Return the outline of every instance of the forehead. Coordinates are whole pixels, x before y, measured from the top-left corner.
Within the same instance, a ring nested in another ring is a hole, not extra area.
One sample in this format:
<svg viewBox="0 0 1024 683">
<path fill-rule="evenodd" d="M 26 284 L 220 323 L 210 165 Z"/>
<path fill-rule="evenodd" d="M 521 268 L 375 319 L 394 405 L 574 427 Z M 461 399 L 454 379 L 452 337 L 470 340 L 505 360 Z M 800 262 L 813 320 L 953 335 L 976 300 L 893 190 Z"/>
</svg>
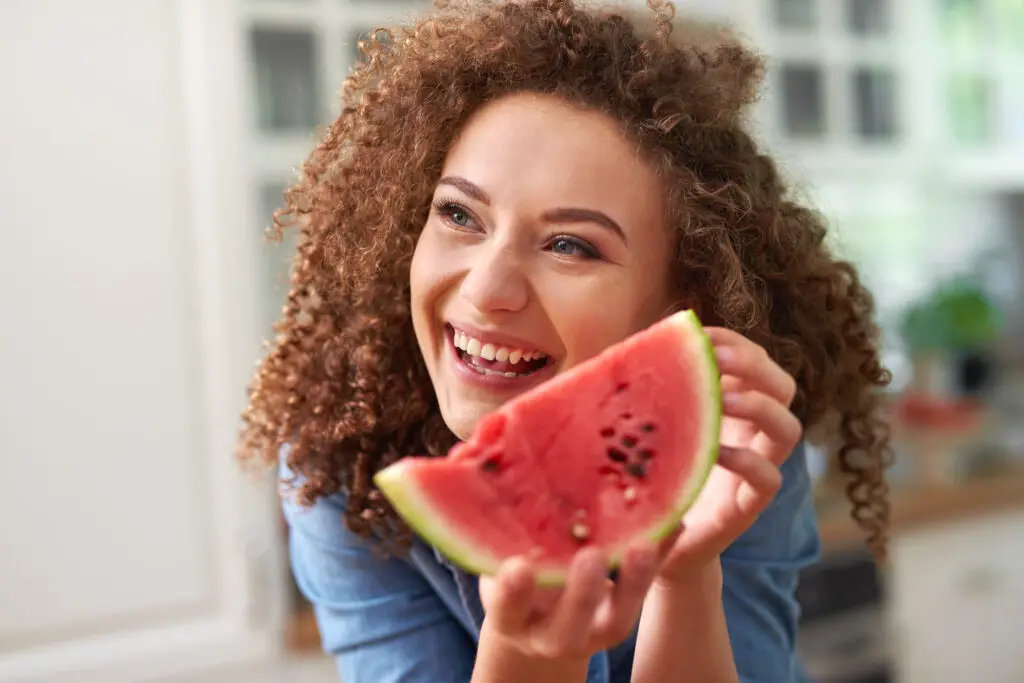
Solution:
<svg viewBox="0 0 1024 683">
<path fill-rule="evenodd" d="M 482 187 L 496 203 L 539 204 L 541 210 L 555 206 L 577 206 L 605 211 L 627 224 L 662 220 L 662 187 L 654 171 L 642 157 L 639 147 L 624 134 L 616 121 L 603 114 L 573 106 L 553 96 L 517 93 L 488 104 L 472 116 L 460 132 L 448 154 L 444 174 L 462 176 Z"/>
</svg>

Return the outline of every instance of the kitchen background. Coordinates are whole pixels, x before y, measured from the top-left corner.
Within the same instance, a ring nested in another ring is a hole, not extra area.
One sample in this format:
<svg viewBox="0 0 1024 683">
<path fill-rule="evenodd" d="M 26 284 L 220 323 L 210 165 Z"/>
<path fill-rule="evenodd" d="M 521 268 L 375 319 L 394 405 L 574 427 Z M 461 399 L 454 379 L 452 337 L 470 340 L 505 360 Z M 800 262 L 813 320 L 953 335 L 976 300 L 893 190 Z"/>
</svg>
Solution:
<svg viewBox="0 0 1024 683">
<path fill-rule="evenodd" d="M 244 386 L 282 300 L 287 250 L 263 243 L 263 228 L 320 127 L 337 112 L 336 94 L 366 32 L 425 6 L 412 0 L 38 0 L 0 5 L 0 193 L 7 213 L 0 235 L 0 435 L 4 444 L 0 482 L 0 682 L 335 681 L 330 662 L 318 654 L 316 628 L 288 575 L 273 480 L 240 476 L 230 455 Z M 1024 0 L 679 0 L 679 9 L 732 24 L 763 49 L 772 66 L 755 124 L 801 192 L 832 219 L 834 244 L 858 263 L 878 298 L 894 385 L 887 398 L 899 455 L 890 477 L 894 500 L 892 564 L 876 572 L 843 508 L 841 479 L 826 456 L 827 434 L 812 457 L 825 557 L 800 585 L 804 616 L 799 645 L 808 668 L 819 683 L 1024 683 L 1024 219 Z"/>
</svg>

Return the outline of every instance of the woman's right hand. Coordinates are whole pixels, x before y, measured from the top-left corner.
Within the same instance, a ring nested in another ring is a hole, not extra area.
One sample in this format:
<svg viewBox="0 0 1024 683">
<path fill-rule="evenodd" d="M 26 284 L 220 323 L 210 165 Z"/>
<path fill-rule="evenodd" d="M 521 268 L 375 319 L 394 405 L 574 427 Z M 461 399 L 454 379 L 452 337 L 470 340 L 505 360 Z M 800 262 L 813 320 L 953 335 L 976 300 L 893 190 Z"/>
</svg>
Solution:
<svg viewBox="0 0 1024 683">
<path fill-rule="evenodd" d="M 480 592 L 486 615 L 485 625 L 496 639 L 525 657 L 534 659 L 587 661 L 595 653 L 614 646 L 629 636 L 638 621 L 644 599 L 665 555 L 677 536 L 677 531 L 657 546 L 647 542 L 639 542 L 627 549 L 615 583 L 608 578 L 607 557 L 593 549 L 582 549 L 573 560 L 564 587 L 556 590 L 539 588 L 536 584 L 534 569 L 527 559 L 515 558 L 505 562 L 495 577 L 481 577 Z"/>
</svg>

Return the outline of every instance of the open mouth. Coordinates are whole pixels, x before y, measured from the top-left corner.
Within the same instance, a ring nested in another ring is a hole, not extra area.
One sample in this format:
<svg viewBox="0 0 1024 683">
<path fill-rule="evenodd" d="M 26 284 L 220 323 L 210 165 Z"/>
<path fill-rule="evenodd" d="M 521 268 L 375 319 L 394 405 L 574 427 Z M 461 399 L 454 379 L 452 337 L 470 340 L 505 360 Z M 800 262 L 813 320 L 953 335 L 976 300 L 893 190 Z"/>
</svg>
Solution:
<svg viewBox="0 0 1024 683">
<path fill-rule="evenodd" d="M 509 379 L 516 379 L 528 377 L 545 368 L 553 359 L 546 354 L 537 350 L 509 347 L 476 338 L 447 324 L 446 329 L 448 340 L 452 345 L 458 359 L 463 365 L 484 376 L 503 377 Z"/>
</svg>

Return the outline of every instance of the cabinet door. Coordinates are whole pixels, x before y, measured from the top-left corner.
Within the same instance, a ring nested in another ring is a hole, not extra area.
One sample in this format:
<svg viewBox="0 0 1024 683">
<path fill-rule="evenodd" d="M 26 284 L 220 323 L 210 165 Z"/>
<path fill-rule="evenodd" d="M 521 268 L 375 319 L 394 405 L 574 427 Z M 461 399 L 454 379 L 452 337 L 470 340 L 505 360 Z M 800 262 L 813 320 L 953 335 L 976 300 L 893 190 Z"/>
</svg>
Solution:
<svg viewBox="0 0 1024 683">
<path fill-rule="evenodd" d="M 0 236 L 0 436 L 0 681 L 136 681 L 270 653 L 273 585 L 272 548 L 247 544 L 270 539 L 272 488 L 245 486 L 231 454 L 244 387 L 258 347 L 246 288 L 248 256 L 235 236 L 251 232 L 238 214 L 230 179 L 232 104 L 239 87 L 226 80 L 234 32 L 227 3 L 204 0 L 37 0 L 5 3 L 0 13 L 0 61 L 7 65 L 0 122 L 4 137 L 0 174 L 5 210 Z"/>
<path fill-rule="evenodd" d="M 897 537 L 893 550 L 893 610 L 898 636 L 898 663 L 901 683 L 962 683 L 966 681 L 984 681 L 988 683 L 1018 683 L 1024 679 L 1024 577 L 1019 568 L 1024 567 L 1024 511 L 1013 514 L 993 515 L 948 528 Z"/>
</svg>

